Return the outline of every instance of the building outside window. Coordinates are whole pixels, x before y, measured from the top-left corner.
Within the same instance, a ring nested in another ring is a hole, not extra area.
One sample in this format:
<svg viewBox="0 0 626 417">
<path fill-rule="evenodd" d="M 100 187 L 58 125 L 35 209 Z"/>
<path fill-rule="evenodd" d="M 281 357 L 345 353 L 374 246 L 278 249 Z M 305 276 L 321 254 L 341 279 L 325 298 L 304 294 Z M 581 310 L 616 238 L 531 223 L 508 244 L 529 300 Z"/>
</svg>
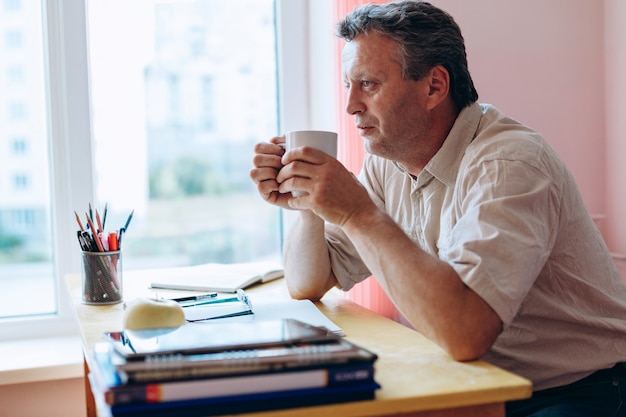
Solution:
<svg viewBox="0 0 626 417">
<path fill-rule="evenodd" d="M 5 32 L 5 41 L 7 48 L 12 49 L 17 49 L 23 47 L 23 35 L 21 31 L 17 30 L 9 30 Z"/>
<path fill-rule="evenodd" d="M 0 10 L 0 36 L 4 41 L 0 45 L 0 130 L 0 326 L 6 320 L 22 316 L 29 318 L 39 314 L 52 314 L 56 312 L 55 281 L 53 263 L 50 187 L 50 172 L 45 102 L 46 94 L 44 71 L 44 47 L 42 25 L 42 6 L 36 1 L 3 0 Z M 34 138 L 32 146 L 26 138 Z M 26 298 L 32 302 L 20 302 Z"/>
<path fill-rule="evenodd" d="M 15 175 L 14 176 L 14 186 L 15 190 L 22 191 L 26 191 L 28 188 L 29 183 L 27 174 L 17 174 Z"/>
<path fill-rule="evenodd" d="M 12 144 L 11 148 L 14 155 L 17 156 L 23 155 L 27 154 L 28 150 L 28 144 L 26 139 L 18 137 L 11 139 Z"/>
<path fill-rule="evenodd" d="M 262 202 L 249 178 L 254 144 L 278 134 L 277 76 L 274 0 L 248 0 L 243 2 L 227 2 L 218 0 L 176 1 L 92 1 L 87 2 L 88 17 L 91 95 L 95 153 L 97 206 L 101 211 L 107 203 L 112 227 L 122 225 L 130 211 L 134 210 L 133 222 L 125 237 L 124 268 L 190 265 L 209 262 L 238 262 L 280 258 L 280 211 Z"/>
<path fill-rule="evenodd" d="M 21 0 L 3 0 L 3 7 L 5 12 L 17 11 L 21 9 Z"/>
<path fill-rule="evenodd" d="M 9 67 L 6 69 L 7 77 L 7 82 L 9 85 L 13 85 L 22 84 L 24 80 L 24 72 L 22 67 L 18 66 L 13 66 L 15 67 Z"/>
</svg>

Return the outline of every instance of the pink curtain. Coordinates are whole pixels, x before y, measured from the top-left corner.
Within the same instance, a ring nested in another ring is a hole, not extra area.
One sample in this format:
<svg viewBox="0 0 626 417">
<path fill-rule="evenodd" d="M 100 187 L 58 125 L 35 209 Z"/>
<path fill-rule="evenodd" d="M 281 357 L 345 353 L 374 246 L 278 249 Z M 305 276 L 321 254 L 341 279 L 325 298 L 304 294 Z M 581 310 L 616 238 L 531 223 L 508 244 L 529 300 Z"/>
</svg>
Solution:
<svg viewBox="0 0 626 417">
<path fill-rule="evenodd" d="M 341 52 L 345 42 L 337 37 L 335 44 L 335 50 L 337 59 L 336 78 L 336 91 L 341 92 L 337 96 L 337 123 L 339 136 L 338 157 L 350 171 L 356 174 L 360 171 L 365 152 L 360 136 L 354 126 L 353 118 L 344 111 L 346 104 L 346 98 L 341 76 Z M 359 304 L 380 314 L 395 320 L 401 320 L 400 314 L 374 278 L 370 278 L 357 285 L 347 293 L 346 297 Z M 369 0 L 335 0 L 334 19 L 337 22 L 357 6 L 372 2 Z M 378 4 L 385 1 L 373 1 Z"/>
</svg>

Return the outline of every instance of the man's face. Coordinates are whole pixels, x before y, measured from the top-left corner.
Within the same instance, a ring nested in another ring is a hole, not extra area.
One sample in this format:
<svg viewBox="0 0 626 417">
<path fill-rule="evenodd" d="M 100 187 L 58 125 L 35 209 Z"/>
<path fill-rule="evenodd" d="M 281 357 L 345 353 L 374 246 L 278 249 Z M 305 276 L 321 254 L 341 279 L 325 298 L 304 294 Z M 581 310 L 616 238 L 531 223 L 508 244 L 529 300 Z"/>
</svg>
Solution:
<svg viewBox="0 0 626 417">
<path fill-rule="evenodd" d="M 402 66 L 394 54 L 398 45 L 390 38 L 373 33 L 362 35 L 347 43 L 342 54 L 343 79 L 347 90 L 347 98 L 346 111 L 355 117 L 355 123 L 365 141 L 365 146 L 368 152 L 396 161 L 402 162 L 418 151 L 419 144 L 429 132 L 431 123 L 425 108 L 425 97 L 428 93 L 428 85 L 424 80 L 405 80 L 402 75 Z"/>
</svg>

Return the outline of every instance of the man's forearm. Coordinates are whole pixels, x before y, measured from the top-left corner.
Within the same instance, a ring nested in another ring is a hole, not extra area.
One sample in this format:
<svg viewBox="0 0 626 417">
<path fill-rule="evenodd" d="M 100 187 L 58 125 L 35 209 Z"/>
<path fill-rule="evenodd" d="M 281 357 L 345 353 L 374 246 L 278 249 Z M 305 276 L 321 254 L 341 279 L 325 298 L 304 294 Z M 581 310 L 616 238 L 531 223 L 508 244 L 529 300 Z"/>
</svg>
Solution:
<svg viewBox="0 0 626 417">
<path fill-rule="evenodd" d="M 483 355 L 490 347 L 501 330 L 501 321 L 497 315 L 478 295 L 468 288 L 450 265 L 424 251 L 407 236 L 387 214 L 372 206 L 364 208 L 342 227 L 344 231 L 354 244 L 366 264 L 400 310 L 416 329 L 436 342 L 450 353 L 457 360 L 473 360 Z"/>
<path fill-rule="evenodd" d="M 331 271 L 329 255 L 324 233 L 324 221 L 313 213 L 309 211 L 300 211 L 285 241 L 284 261 L 285 265 L 285 275 L 289 292 L 293 298 L 317 300 L 323 296 L 336 282 Z"/>
</svg>

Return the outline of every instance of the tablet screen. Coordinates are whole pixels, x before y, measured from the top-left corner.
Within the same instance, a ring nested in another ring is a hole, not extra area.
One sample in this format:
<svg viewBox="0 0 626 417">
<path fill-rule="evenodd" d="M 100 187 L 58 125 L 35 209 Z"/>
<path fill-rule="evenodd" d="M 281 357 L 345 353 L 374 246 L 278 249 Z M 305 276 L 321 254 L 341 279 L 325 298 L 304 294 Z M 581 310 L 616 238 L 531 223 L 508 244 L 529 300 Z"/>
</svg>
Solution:
<svg viewBox="0 0 626 417">
<path fill-rule="evenodd" d="M 238 322 L 218 322 L 188 323 L 178 328 L 172 329 L 138 330 L 127 330 L 120 332 L 105 332 L 104 337 L 112 343 L 117 352 L 129 359 L 139 359 L 152 355 L 160 355 L 181 353 L 186 354 L 246 349 L 277 345 L 285 345 L 297 343 L 331 341 L 340 338 L 324 328 L 313 326 L 294 319 Z"/>
</svg>

